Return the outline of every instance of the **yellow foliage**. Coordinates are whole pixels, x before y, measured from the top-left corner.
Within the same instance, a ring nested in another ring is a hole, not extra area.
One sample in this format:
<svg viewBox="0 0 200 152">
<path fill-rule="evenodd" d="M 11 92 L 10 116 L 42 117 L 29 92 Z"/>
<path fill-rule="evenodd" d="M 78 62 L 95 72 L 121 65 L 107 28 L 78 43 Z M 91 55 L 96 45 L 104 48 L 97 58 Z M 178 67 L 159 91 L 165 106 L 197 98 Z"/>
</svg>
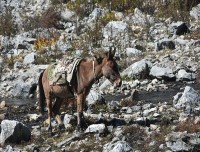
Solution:
<svg viewBox="0 0 200 152">
<path fill-rule="evenodd" d="M 55 45 L 56 41 L 57 41 L 56 38 L 53 37 L 48 39 L 43 37 L 37 37 L 39 38 L 35 41 L 34 45 L 34 49 L 38 51 L 42 51 L 40 50 L 46 47 L 50 47 L 54 45 Z"/>
</svg>

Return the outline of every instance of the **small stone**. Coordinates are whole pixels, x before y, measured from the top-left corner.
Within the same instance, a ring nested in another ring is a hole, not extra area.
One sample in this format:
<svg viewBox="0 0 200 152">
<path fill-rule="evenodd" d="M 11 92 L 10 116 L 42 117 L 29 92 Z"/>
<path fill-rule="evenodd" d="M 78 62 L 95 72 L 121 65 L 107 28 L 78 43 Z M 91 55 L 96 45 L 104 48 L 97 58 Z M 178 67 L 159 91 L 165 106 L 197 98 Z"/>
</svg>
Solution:
<svg viewBox="0 0 200 152">
<path fill-rule="evenodd" d="M 35 121 L 39 119 L 38 118 L 41 116 L 37 114 L 29 114 L 27 115 L 30 121 L 35 120 Z"/>
<path fill-rule="evenodd" d="M 159 147 L 159 149 L 163 149 L 164 148 L 164 144 L 161 144 Z"/>
<path fill-rule="evenodd" d="M 0 104 L 0 109 L 4 108 L 6 106 L 6 102 L 4 101 L 3 100 Z"/>
<path fill-rule="evenodd" d="M 196 116 L 194 122 L 196 124 L 200 124 L 200 117 Z"/>
<path fill-rule="evenodd" d="M 0 114 L 0 120 L 4 120 L 5 118 L 5 112 L 4 114 Z"/>
<path fill-rule="evenodd" d="M 127 114 L 131 114 L 133 111 L 131 110 L 133 109 L 129 107 L 126 112 Z"/>
<path fill-rule="evenodd" d="M 160 114 L 156 113 L 155 114 L 154 112 L 153 117 L 158 118 L 156 117 L 160 117 Z"/>
<path fill-rule="evenodd" d="M 105 124 L 93 124 L 91 125 L 87 128 L 85 132 L 88 133 L 97 133 L 95 132 L 100 133 L 104 133 L 106 131 L 106 127 Z"/>
<path fill-rule="evenodd" d="M 159 129 L 158 125 L 150 124 L 150 129 L 155 131 L 155 129 L 156 131 L 158 127 Z"/>
</svg>

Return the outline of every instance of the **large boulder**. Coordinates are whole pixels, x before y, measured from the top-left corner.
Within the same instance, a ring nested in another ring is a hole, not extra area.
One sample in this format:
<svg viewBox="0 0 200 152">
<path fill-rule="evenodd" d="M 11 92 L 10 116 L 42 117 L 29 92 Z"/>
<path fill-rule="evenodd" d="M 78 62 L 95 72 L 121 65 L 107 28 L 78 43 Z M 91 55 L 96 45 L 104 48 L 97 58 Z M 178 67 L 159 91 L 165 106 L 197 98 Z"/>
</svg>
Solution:
<svg viewBox="0 0 200 152">
<path fill-rule="evenodd" d="M 105 144 L 103 147 L 103 152 L 132 152 L 132 149 L 129 144 L 125 141 L 118 141 L 114 143 L 111 143 L 113 142 Z"/>
<path fill-rule="evenodd" d="M 171 50 L 175 49 L 175 44 L 172 40 L 166 39 L 161 40 L 160 42 L 158 42 L 156 46 L 156 50 L 159 50 L 157 51 L 164 49 L 171 49 Z"/>
<path fill-rule="evenodd" d="M 175 76 L 172 69 L 168 67 L 164 68 L 166 67 L 160 67 L 156 65 L 152 67 L 150 71 L 150 75 L 157 78 L 172 79 L 176 78 L 175 77 Z"/>
<path fill-rule="evenodd" d="M 134 78 L 144 78 L 148 76 L 149 75 L 149 71 L 152 65 L 152 64 L 149 60 L 145 59 L 141 60 L 137 62 L 136 62 L 131 65 L 126 69 L 122 72 L 121 76 L 124 77 L 129 76 L 127 77 Z"/>
<path fill-rule="evenodd" d="M 95 22 L 93 21 L 99 18 L 104 15 L 107 11 L 99 7 L 100 8 L 94 8 L 94 9 L 91 13 L 88 18 L 88 21 L 86 22 L 90 23 L 91 22 Z"/>
<path fill-rule="evenodd" d="M 198 148 L 200 144 L 200 142 L 199 133 L 187 133 L 187 131 L 183 132 L 171 132 L 170 134 L 166 135 L 166 139 L 165 137 L 166 142 L 166 146 L 173 151 L 177 151 L 175 152 L 182 151 L 199 151 Z"/>
<path fill-rule="evenodd" d="M 134 13 L 133 17 L 132 15 L 132 20 L 134 24 L 143 25 L 143 26 L 146 25 L 152 24 L 151 25 L 155 23 L 155 20 L 152 16 L 148 15 L 147 15 L 140 10 L 141 9 L 135 8 Z"/>
<path fill-rule="evenodd" d="M 191 87 L 190 86 L 186 86 L 183 92 L 182 93 L 180 92 L 176 94 L 173 98 L 173 104 L 175 108 L 179 109 L 187 107 L 187 108 L 189 107 L 190 108 L 195 106 L 196 105 L 197 107 L 200 106 L 200 97 L 198 92 Z"/>
<path fill-rule="evenodd" d="M 105 100 L 102 94 L 93 89 L 91 89 L 86 99 L 88 107 L 89 106 L 91 106 L 92 105 L 106 103 L 104 102 Z"/>
<path fill-rule="evenodd" d="M 176 27 L 176 35 L 180 35 L 178 36 L 183 35 L 190 32 L 190 31 L 187 25 L 185 24 L 187 23 L 182 23 L 182 24 Z"/>
<path fill-rule="evenodd" d="M 105 133 L 107 128 L 106 128 L 105 124 L 93 124 L 89 126 L 88 127 L 85 132 L 88 133 Z"/>
<path fill-rule="evenodd" d="M 176 79 L 179 81 L 185 81 L 183 80 L 191 81 L 195 79 L 195 75 L 196 74 L 187 72 L 183 69 L 181 69 L 181 71 L 180 69 L 176 75 Z"/>
<path fill-rule="evenodd" d="M 67 22 L 71 21 L 69 22 L 74 21 L 75 21 L 76 17 L 75 19 L 76 13 L 75 12 L 68 9 L 64 9 L 66 10 L 61 11 L 61 19 Z"/>
<path fill-rule="evenodd" d="M 68 50 L 72 48 L 72 47 L 70 43 L 69 44 L 67 40 L 67 42 L 63 41 L 63 39 L 66 39 L 64 38 L 68 36 L 66 34 L 62 34 L 59 38 L 57 42 L 56 43 L 56 47 L 57 45 L 58 49 L 64 53 Z"/>
<path fill-rule="evenodd" d="M 64 115 L 63 123 L 66 129 L 70 129 L 74 124 L 75 126 L 76 120 L 76 119 L 73 115 L 67 114 Z"/>
<path fill-rule="evenodd" d="M 195 8 L 194 6 L 190 12 L 190 16 L 191 16 L 197 20 L 200 20 L 200 4 L 198 4 Z"/>
<path fill-rule="evenodd" d="M 135 56 L 139 56 L 142 55 L 142 51 L 139 50 L 135 48 L 126 48 L 126 55 L 129 57 Z"/>
<path fill-rule="evenodd" d="M 128 24 L 126 22 L 120 21 L 112 21 L 108 23 L 105 27 L 103 31 L 103 37 L 107 39 L 109 38 L 113 38 L 120 35 L 121 34 L 123 34 L 127 32 L 128 30 Z"/>
<path fill-rule="evenodd" d="M 29 128 L 23 124 L 17 121 L 13 120 L 4 120 L 1 122 L 1 126 L 0 143 L 2 145 L 4 145 L 5 142 L 16 143 L 20 143 L 22 141 L 29 141 L 31 138 L 31 132 Z"/>
<path fill-rule="evenodd" d="M 24 58 L 23 64 L 26 64 L 24 65 L 34 63 L 36 58 L 36 53 L 32 52 L 29 54 L 27 54 Z"/>
</svg>

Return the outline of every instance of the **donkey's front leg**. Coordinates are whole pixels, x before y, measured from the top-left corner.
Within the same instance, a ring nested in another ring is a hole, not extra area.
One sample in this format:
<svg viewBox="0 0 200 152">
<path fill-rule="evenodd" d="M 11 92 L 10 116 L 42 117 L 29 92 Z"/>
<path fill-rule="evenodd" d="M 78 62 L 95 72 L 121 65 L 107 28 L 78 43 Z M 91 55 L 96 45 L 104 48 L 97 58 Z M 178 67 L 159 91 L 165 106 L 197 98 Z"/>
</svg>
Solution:
<svg viewBox="0 0 200 152">
<path fill-rule="evenodd" d="M 85 99 L 85 98 L 84 94 L 79 94 L 77 97 L 77 124 L 78 130 L 82 130 L 83 128 L 83 118 L 84 120 L 83 113 L 83 106 Z"/>
</svg>

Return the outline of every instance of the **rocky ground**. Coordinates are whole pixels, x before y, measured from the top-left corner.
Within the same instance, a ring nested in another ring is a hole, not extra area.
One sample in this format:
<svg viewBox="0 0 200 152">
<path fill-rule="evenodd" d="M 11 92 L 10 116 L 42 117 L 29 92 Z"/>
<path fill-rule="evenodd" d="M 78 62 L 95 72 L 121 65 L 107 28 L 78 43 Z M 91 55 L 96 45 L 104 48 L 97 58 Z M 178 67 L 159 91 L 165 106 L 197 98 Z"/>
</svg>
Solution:
<svg viewBox="0 0 200 152">
<path fill-rule="evenodd" d="M 127 14 L 115 11 L 112 12 L 116 18 L 97 28 L 97 20 L 101 17 L 105 19 L 105 15 L 110 12 L 106 8 L 94 7 L 87 17 L 78 18 L 78 13 L 68 8 L 70 6 L 62 4 L 59 23 L 54 27 L 35 28 L 28 31 L 22 14 L 30 18 L 42 14 L 52 5 L 50 1 L 42 1 L 34 0 L 33 4 L 28 1 L 24 1 L 19 4 L 16 0 L 0 1 L 1 14 L 5 11 L 8 6 L 12 8 L 11 12 L 21 30 L 11 36 L 1 35 L 0 48 L 1 52 L 0 61 L 1 73 L 0 94 L 1 98 L 0 107 L 0 151 L 16 152 L 21 151 L 105 151 L 119 152 L 130 151 L 196 151 L 200 151 L 200 116 L 199 72 L 200 46 L 200 19 L 199 14 L 200 8 L 200 4 L 190 9 L 190 21 L 186 22 L 182 21 L 175 21 L 170 18 L 160 18 L 147 14 L 136 7 L 132 13 Z M 56 127 L 56 121 L 52 119 L 53 127 L 53 136 L 50 136 L 46 130 L 47 127 L 44 122 L 48 114 L 42 115 L 39 112 L 37 102 L 37 83 L 40 72 L 45 69 L 47 64 L 58 58 L 58 54 L 83 57 L 95 54 L 94 50 L 100 52 L 107 49 L 111 46 L 117 46 L 117 56 L 121 59 L 118 63 L 123 81 L 122 87 L 116 89 L 104 78 L 100 80 L 99 84 L 95 84 L 87 98 L 87 108 L 84 113 L 85 119 L 85 130 L 82 132 L 76 132 L 76 110 L 73 114 L 63 104 L 62 111 L 62 116 L 65 127 L 62 131 Z M 89 53 L 85 53 L 85 48 L 87 48 Z M 92 30 L 100 28 L 99 31 Z M 96 37 L 100 34 L 103 37 Z M 95 40 L 91 40 L 92 36 Z"/>
<path fill-rule="evenodd" d="M 1 126 L 3 134 L 1 134 L 1 138 L 6 139 L 7 141 L 1 150 L 14 151 L 31 151 L 35 150 L 46 151 L 108 151 L 117 149 L 117 151 L 171 151 L 199 151 L 200 131 L 199 107 L 195 100 L 197 100 L 198 92 L 192 89 L 190 86 L 195 87 L 195 84 L 186 84 L 180 83 L 173 85 L 176 83 L 169 84 L 163 84 L 170 89 L 168 89 L 149 92 L 143 91 L 133 91 L 132 95 L 127 97 L 120 95 L 109 95 L 105 96 L 106 104 L 97 104 L 85 112 L 86 123 L 84 132 L 80 133 L 76 132 L 76 113 L 73 115 L 63 107 L 62 113 L 63 119 L 66 129 L 61 131 L 56 127 L 55 120 L 53 121 L 54 127 L 52 136 L 46 131 L 46 127 L 43 123 L 47 117 L 47 113 L 43 116 L 38 112 L 37 107 L 33 100 L 27 101 L 27 104 L 17 101 L 15 105 L 9 101 L 5 106 L 4 102 L 1 103 L 1 111 L 3 119 Z M 6 138 L 7 133 L 4 128 L 9 126 L 9 131 L 13 134 L 10 138 Z M 28 141 L 24 141 L 28 135 L 32 134 L 31 137 Z M 25 128 L 16 126 L 22 123 L 25 125 Z M 19 132 L 24 132 L 26 135 L 19 134 Z M 181 91 L 176 89 L 182 87 Z M 11 126 L 15 126 L 13 131 Z M 159 88 L 158 84 L 155 88 Z M 121 101 L 116 100 L 121 98 Z"/>
</svg>

